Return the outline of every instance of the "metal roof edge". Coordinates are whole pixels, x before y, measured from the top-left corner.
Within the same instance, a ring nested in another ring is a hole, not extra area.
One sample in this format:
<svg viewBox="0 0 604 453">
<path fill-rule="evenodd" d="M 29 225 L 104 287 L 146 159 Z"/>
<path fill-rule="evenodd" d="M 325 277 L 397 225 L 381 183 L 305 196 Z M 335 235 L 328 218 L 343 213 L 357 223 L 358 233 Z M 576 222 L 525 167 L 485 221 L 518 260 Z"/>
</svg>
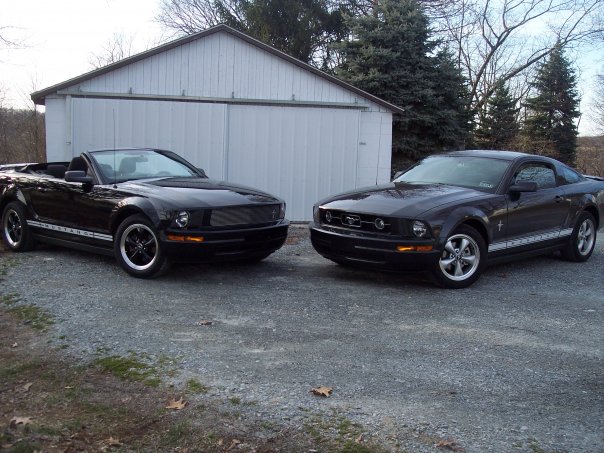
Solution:
<svg viewBox="0 0 604 453">
<path fill-rule="evenodd" d="M 220 24 L 205 30 L 177 39 L 100 68 L 90 71 L 81 75 L 32 93 L 31 98 L 36 105 L 44 105 L 46 96 L 56 93 L 61 90 L 115 70 L 171 49 L 222 31 L 226 32 L 246 42 L 272 54 L 341 87 L 353 92 L 364 98 L 390 110 L 394 113 L 404 113 L 403 109 L 382 99 L 360 89 L 293 57 L 246 34 L 224 24 Z"/>
</svg>

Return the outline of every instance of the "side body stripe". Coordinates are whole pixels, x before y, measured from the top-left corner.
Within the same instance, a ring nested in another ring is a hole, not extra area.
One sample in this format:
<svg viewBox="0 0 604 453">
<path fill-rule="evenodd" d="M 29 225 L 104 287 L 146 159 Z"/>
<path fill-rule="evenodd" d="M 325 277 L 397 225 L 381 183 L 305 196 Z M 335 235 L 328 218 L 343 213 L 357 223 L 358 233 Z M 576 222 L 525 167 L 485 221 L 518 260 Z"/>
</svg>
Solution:
<svg viewBox="0 0 604 453">
<path fill-rule="evenodd" d="M 75 235 L 85 237 L 107 241 L 112 242 L 113 238 L 111 235 L 73 228 L 60 226 L 58 225 L 35 221 L 31 220 L 27 222 L 30 226 L 48 230 L 66 233 Z"/>
<path fill-rule="evenodd" d="M 569 236 L 572 234 L 573 228 L 559 230 L 518 238 L 513 240 L 497 242 L 489 245 L 488 252 L 493 252 L 505 249 L 517 247 L 545 241 Z"/>
</svg>

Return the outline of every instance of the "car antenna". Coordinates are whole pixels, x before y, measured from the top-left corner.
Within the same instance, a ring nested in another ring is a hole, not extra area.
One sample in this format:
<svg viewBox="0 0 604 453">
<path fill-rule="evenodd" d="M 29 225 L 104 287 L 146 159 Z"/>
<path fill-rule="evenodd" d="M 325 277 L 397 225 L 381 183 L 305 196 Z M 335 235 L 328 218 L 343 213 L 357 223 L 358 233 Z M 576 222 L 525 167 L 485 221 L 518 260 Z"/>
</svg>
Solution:
<svg viewBox="0 0 604 453">
<path fill-rule="evenodd" d="M 116 174 L 116 127 L 115 108 L 112 109 L 113 117 L 113 188 L 117 188 L 116 179 L 117 181 Z"/>
</svg>

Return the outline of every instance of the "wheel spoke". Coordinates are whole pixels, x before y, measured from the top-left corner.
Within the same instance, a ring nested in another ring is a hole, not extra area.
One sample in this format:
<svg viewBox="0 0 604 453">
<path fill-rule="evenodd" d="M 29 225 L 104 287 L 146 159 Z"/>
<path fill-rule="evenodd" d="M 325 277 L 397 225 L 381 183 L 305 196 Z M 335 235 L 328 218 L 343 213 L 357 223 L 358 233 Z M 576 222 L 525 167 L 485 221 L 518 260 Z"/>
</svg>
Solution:
<svg viewBox="0 0 604 453">
<path fill-rule="evenodd" d="M 457 277 L 460 277 L 464 275 L 463 270 L 463 268 L 461 262 L 457 261 L 455 264 L 455 271 L 454 275 Z"/>
<path fill-rule="evenodd" d="M 445 250 L 450 253 L 452 254 L 455 253 L 455 249 L 452 243 L 452 241 L 448 241 L 445 246 Z"/>
<path fill-rule="evenodd" d="M 476 256 L 474 255 L 465 255 L 461 257 L 461 261 L 469 265 L 473 265 L 474 264 L 476 260 Z"/>
<path fill-rule="evenodd" d="M 450 258 L 446 259 L 441 259 L 441 264 L 444 266 L 442 267 L 448 268 L 455 260 L 455 258 Z"/>
<path fill-rule="evenodd" d="M 465 238 L 463 238 L 460 243 L 459 249 L 460 251 L 464 251 L 468 246 L 471 243 Z"/>
</svg>

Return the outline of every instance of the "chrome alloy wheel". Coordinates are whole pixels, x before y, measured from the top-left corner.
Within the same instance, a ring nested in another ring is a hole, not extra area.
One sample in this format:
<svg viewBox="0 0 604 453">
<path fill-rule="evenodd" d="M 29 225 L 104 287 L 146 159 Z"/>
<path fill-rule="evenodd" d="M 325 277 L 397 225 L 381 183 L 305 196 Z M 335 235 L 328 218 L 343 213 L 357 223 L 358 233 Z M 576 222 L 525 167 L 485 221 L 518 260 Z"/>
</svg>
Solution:
<svg viewBox="0 0 604 453">
<path fill-rule="evenodd" d="M 577 251 L 580 255 L 584 256 L 589 254 L 594 246 L 595 238 L 595 226 L 591 218 L 586 218 L 581 224 L 578 231 L 577 236 Z"/>
<path fill-rule="evenodd" d="M 479 266 L 480 262 L 480 249 L 476 241 L 471 237 L 465 234 L 457 234 L 450 237 L 447 242 L 444 249 L 439 262 L 440 267 L 444 276 L 453 281 L 462 281 L 468 279 L 475 273 Z"/>
<path fill-rule="evenodd" d="M 9 209 L 5 216 L 4 226 L 4 231 L 5 237 L 8 243 L 11 248 L 15 248 L 19 246 L 22 240 L 23 236 L 23 228 L 19 214 L 13 209 Z"/>
<path fill-rule="evenodd" d="M 120 253 L 125 263 L 131 268 L 138 271 L 143 271 L 148 269 L 155 263 L 158 253 L 158 241 L 153 231 L 147 226 L 139 223 L 135 223 L 127 227 L 121 236 L 120 245 Z"/>
</svg>

